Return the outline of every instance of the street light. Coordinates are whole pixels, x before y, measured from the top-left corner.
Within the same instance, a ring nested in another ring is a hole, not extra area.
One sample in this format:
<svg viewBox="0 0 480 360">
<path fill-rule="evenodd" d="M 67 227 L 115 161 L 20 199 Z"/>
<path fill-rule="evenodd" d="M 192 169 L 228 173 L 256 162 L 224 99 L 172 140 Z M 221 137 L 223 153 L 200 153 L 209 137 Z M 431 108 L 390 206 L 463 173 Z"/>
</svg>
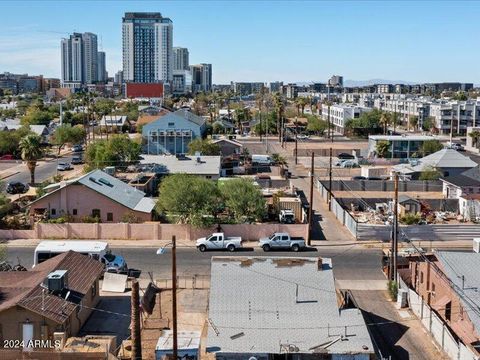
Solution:
<svg viewBox="0 0 480 360">
<path fill-rule="evenodd" d="M 176 236 L 173 234 L 171 243 L 169 243 L 162 247 L 157 250 L 156 253 L 158 255 L 162 255 L 166 253 L 166 247 L 171 245 L 172 249 L 172 304 L 173 326 L 173 359 L 176 360 L 178 359 L 178 349 L 177 326 L 177 286 L 176 263 Z"/>
</svg>

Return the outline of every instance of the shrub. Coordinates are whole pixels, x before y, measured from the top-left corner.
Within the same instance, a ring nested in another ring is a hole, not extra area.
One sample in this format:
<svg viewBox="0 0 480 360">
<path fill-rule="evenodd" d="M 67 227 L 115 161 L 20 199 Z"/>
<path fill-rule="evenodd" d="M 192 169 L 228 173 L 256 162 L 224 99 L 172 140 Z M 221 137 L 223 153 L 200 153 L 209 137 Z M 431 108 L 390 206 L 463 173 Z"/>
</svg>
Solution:
<svg viewBox="0 0 480 360">
<path fill-rule="evenodd" d="M 89 215 L 82 217 L 81 221 L 83 222 L 81 223 L 100 223 L 101 221 L 101 219 L 100 218 L 96 216 L 94 217 L 90 215 Z"/>
<path fill-rule="evenodd" d="M 407 225 L 411 225 L 418 224 L 421 219 L 421 218 L 420 214 L 416 214 L 408 213 L 406 214 L 400 218 L 400 222 L 403 224 Z"/>
<path fill-rule="evenodd" d="M 398 292 L 398 285 L 395 281 L 389 280 L 388 285 L 388 290 L 392 300 L 395 301 L 396 301 Z"/>
</svg>

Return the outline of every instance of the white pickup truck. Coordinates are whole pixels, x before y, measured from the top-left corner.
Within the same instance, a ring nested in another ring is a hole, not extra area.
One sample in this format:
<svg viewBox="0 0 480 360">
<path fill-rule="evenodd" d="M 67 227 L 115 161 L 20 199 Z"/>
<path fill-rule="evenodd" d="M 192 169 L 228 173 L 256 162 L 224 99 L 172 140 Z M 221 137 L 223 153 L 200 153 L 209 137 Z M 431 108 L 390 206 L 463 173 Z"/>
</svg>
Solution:
<svg viewBox="0 0 480 360">
<path fill-rule="evenodd" d="M 223 233 L 212 233 L 210 236 L 197 239 L 196 242 L 196 247 L 202 252 L 209 250 L 222 249 L 226 249 L 232 252 L 242 247 L 242 241 L 241 237 L 225 237 Z"/>
<path fill-rule="evenodd" d="M 260 248 L 261 246 L 264 251 L 269 251 L 272 249 L 290 249 L 293 251 L 297 252 L 301 249 L 306 247 L 305 240 L 301 237 L 292 237 L 287 233 L 273 233 L 270 237 L 266 238 L 261 238 L 259 241 Z"/>
</svg>

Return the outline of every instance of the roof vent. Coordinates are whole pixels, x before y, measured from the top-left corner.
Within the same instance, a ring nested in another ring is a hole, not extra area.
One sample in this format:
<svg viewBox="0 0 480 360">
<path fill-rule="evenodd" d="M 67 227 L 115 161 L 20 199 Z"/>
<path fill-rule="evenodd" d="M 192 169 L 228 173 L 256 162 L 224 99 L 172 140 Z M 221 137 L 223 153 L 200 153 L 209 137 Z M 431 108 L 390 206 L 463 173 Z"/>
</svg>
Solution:
<svg viewBox="0 0 480 360">
<path fill-rule="evenodd" d="M 112 187 L 113 187 L 113 184 L 111 183 L 107 180 L 103 178 L 101 178 L 97 181 L 107 186 Z"/>
<path fill-rule="evenodd" d="M 68 271 L 66 270 L 57 270 L 55 271 L 50 273 L 44 281 L 43 283 L 43 287 L 45 287 L 50 292 L 60 292 L 65 289 L 68 288 Z"/>
</svg>

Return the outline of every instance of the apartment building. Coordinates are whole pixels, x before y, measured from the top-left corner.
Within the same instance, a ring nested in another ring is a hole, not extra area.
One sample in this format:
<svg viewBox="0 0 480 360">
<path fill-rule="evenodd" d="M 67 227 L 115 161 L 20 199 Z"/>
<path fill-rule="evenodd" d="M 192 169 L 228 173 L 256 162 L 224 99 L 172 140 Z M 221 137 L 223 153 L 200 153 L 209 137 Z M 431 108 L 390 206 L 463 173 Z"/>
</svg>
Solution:
<svg viewBox="0 0 480 360">
<path fill-rule="evenodd" d="M 362 107 L 358 105 L 344 104 L 337 104 L 330 106 L 330 107 L 324 104 L 322 106 L 322 120 L 328 121 L 332 124 L 335 131 L 341 134 L 344 134 L 346 124 L 350 119 L 359 118 L 362 113 L 368 112 L 372 110 L 371 108 Z"/>
<path fill-rule="evenodd" d="M 449 134 L 449 133 L 465 135 L 467 131 L 467 127 L 475 127 L 478 123 L 480 119 L 480 101 L 476 100 L 469 100 L 465 101 L 442 101 L 429 104 L 430 110 L 430 115 L 434 120 L 434 126 L 440 134 Z"/>
<path fill-rule="evenodd" d="M 251 94 L 260 92 L 261 90 L 265 85 L 263 82 L 234 82 L 233 85 L 233 90 L 236 95 L 246 96 Z"/>
<path fill-rule="evenodd" d="M 389 97 L 387 98 L 378 98 L 374 100 L 374 107 L 381 110 L 391 113 L 396 113 L 399 124 L 407 126 L 410 118 L 414 116 L 418 118 L 418 123 L 417 125 L 420 129 L 425 119 L 429 117 L 430 103 L 427 99 L 422 99 L 402 97 Z"/>
</svg>

